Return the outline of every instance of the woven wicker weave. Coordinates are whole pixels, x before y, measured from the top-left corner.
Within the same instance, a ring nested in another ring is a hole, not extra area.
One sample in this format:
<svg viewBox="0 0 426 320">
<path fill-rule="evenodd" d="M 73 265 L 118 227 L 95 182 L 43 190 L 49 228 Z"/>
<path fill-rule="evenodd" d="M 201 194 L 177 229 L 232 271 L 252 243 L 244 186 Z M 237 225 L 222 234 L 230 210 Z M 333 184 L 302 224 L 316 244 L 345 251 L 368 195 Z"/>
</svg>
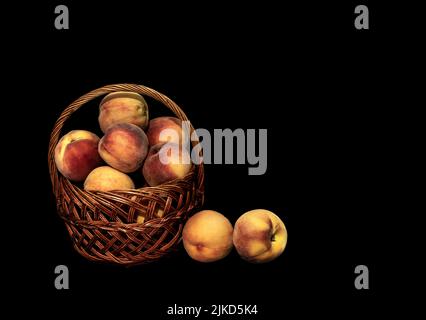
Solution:
<svg viewBox="0 0 426 320">
<path fill-rule="evenodd" d="M 108 192 L 87 192 L 58 173 L 54 159 L 54 149 L 60 137 L 62 128 L 66 120 L 77 110 L 90 100 L 108 93 L 118 91 L 133 91 L 152 98 L 160 102 L 174 113 L 180 120 L 189 120 L 179 106 L 166 96 L 154 90 L 141 85 L 127 84 L 105 86 L 87 93 L 69 105 L 62 113 L 56 122 L 50 138 L 48 157 L 49 170 L 59 216 L 63 219 L 73 243 L 74 248 L 83 256 L 90 260 L 99 261 L 122 265 L 131 265 L 140 264 L 156 260 L 162 257 L 172 250 L 180 240 L 184 222 L 192 211 L 202 205 L 204 197 L 204 176 L 203 165 L 194 165 L 191 171 L 182 179 L 177 180 L 155 187 L 144 187 L 139 189 Z M 136 217 L 142 213 L 145 217 L 145 222 L 141 224 L 136 223 Z M 162 218 L 158 218 L 153 215 L 159 208 L 165 211 Z M 198 142 L 192 142 L 193 146 Z"/>
</svg>

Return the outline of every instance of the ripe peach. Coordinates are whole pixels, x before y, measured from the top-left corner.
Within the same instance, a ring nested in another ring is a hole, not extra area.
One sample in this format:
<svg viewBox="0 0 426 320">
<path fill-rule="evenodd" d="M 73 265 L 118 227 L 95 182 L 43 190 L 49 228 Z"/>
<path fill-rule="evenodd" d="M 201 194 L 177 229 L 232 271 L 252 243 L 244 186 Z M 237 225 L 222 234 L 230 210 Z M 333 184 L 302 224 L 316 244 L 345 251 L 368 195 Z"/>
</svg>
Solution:
<svg viewBox="0 0 426 320">
<path fill-rule="evenodd" d="M 87 191 L 101 191 L 105 192 L 115 190 L 135 189 L 135 187 L 133 182 L 129 176 L 115 169 L 108 166 L 102 166 L 93 170 L 87 177 L 84 183 L 84 189 Z"/>
<path fill-rule="evenodd" d="M 287 241 L 287 230 L 282 220 L 276 215 L 270 211 L 262 209 L 258 209 L 249 211 L 239 217 L 235 224 L 233 238 L 234 245 L 237 251 L 242 258 L 250 262 L 257 263 L 262 263 L 270 261 L 278 257 L 285 249 Z"/>
<path fill-rule="evenodd" d="M 189 132 L 189 127 L 185 130 L 182 126 L 182 121 L 175 117 L 159 117 L 151 120 L 148 128 L 147 135 L 150 145 L 153 146 L 159 143 L 172 142 L 172 143 L 181 144 L 188 142 Z"/>
<path fill-rule="evenodd" d="M 189 172 L 192 166 L 190 156 L 188 151 L 180 145 L 172 143 L 164 143 L 162 144 L 158 144 L 150 148 L 150 150 L 144 164 L 142 172 L 147 183 L 151 186 L 155 186 L 175 179 L 182 178 Z"/>
<path fill-rule="evenodd" d="M 149 117 L 148 114 L 148 107 L 144 98 L 140 94 L 133 92 L 119 91 L 111 93 L 104 97 L 100 104 L 99 112 L 100 111 L 98 120 L 102 131 L 105 133 L 108 128 L 113 125 L 119 123 L 130 123 L 138 126 L 144 129 L 147 127 Z"/>
<path fill-rule="evenodd" d="M 102 160 L 98 152 L 98 147 L 99 137 L 93 133 L 83 130 L 72 130 L 61 138 L 55 148 L 54 156 L 56 165 L 59 171 L 67 178 L 73 181 L 83 181 L 91 171 L 102 163 Z"/>
<path fill-rule="evenodd" d="M 192 216 L 186 223 L 183 230 L 183 245 L 189 256 L 195 260 L 202 262 L 212 262 L 223 258 L 229 254 L 233 246 L 232 237 L 233 233 L 233 229 L 231 224 L 227 218 L 218 212 L 210 210 L 203 210 Z"/>
<path fill-rule="evenodd" d="M 148 152 L 148 140 L 145 134 L 141 128 L 135 125 L 127 123 L 119 123 L 109 127 L 104 136 L 99 143 L 99 153 L 103 160 L 112 167 L 125 173 L 133 172 L 140 168 Z"/>
</svg>

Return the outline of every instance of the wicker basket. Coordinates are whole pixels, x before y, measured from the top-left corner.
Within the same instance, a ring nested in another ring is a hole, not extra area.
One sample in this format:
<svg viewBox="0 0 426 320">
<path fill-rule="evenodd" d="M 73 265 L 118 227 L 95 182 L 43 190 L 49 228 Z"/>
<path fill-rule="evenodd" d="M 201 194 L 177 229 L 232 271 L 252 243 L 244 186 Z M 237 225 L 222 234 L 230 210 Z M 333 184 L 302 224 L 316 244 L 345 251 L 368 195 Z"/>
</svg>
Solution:
<svg viewBox="0 0 426 320">
<path fill-rule="evenodd" d="M 144 187 L 139 189 L 110 192 L 87 192 L 58 173 L 54 159 L 54 149 L 60 137 L 62 128 L 66 120 L 77 110 L 90 100 L 105 94 L 117 91 L 133 91 L 152 98 L 160 102 L 168 108 L 181 120 L 189 120 L 179 106 L 166 96 L 154 90 L 141 85 L 127 84 L 105 86 L 87 93 L 69 105 L 62 113 L 56 122 L 50 138 L 48 160 L 50 175 L 57 206 L 57 212 L 64 221 L 75 248 L 81 255 L 90 260 L 123 265 L 135 265 L 149 262 L 159 259 L 168 253 L 179 243 L 184 223 L 191 212 L 202 205 L 204 198 L 204 174 L 203 165 L 194 165 L 191 171 L 183 178 L 155 187 Z M 141 224 L 135 223 L 137 215 L 142 213 L 145 217 L 145 222 Z M 161 219 L 153 215 L 160 208 L 165 212 Z M 193 141 L 192 146 L 196 145 L 197 141 Z M 191 132 L 195 129 L 191 125 Z"/>
</svg>

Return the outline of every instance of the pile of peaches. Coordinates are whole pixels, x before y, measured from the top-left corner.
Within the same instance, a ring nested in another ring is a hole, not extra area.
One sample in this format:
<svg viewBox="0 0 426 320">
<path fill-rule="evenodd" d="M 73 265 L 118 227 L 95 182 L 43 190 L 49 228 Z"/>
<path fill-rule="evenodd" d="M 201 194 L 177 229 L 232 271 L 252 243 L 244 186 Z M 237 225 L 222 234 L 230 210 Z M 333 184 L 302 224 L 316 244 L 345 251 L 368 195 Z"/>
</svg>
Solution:
<svg viewBox="0 0 426 320">
<path fill-rule="evenodd" d="M 160 117 L 149 120 L 148 106 L 144 98 L 137 93 L 120 91 L 109 94 L 100 102 L 98 122 L 104 135 L 101 139 L 94 133 L 84 130 L 73 130 L 63 136 L 56 145 L 54 155 L 56 166 L 60 173 L 71 181 L 84 182 L 84 189 L 88 191 L 101 191 L 106 192 L 116 190 L 134 189 L 135 185 L 128 173 L 140 172 L 148 186 L 156 186 L 175 179 L 182 178 L 192 169 L 189 152 L 181 145 L 187 138 L 180 119 L 173 117 Z M 213 262 L 226 257 L 234 247 L 242 258 L 250 262 L 257 263 L 267 262 L 275 259 L 284 251 L 287 241 L 287 231 L 281 219 L 269 210 L 257 209 L 243 214 L 236 222 L 234 228 L 225 216 L 213 210 L 203 210 L 192 216 L 185 224 L 182 236 L 184 247 L 190 257 L 201 262 Z M 169 149 L 173 148 L 176 152 L 171 152 L 169 161 L 165 163 L 160 156 L 160 151 L 166 142 Z M 144 216 L 137 216 L 137 223 L 144 223 Z M 162 218 L 163 210 L 159 209 L 156 215 Z"/>
<path fill-rule="evenodd" d="M 146 100 L 139 93 L 121 91 L 110 93 L 100 102 L 98 122 L 104 135 L 101 139 L 94 133 L 84 130 L 73 130 L 63 136 L 56 146 L 54 154 L 56 166 L 60 173 L 71 181 L 84 182 L 84 189 L 88 191 L 101 191 L 105 192 L 115 190 L 134 189 L 135 185 L 128 173 L 140 172 L 148 186 L 155 186 L 175 179 L 182 178 L 190 171 L 191 165 L 189 152 L 180 146 L 183 140 L 183 133 L 181 120 L 174 117 L 160 117 L 149 120 L 149 112 Z M 172 148 L 176 145 L 176 152 L 171 152 L 170 156 L 177 159 L 171 159 L 166 163 L 160 159 L 160 149 L 166 143 Z M 171 132 L 176 134 L 166 134 Z"/>
<path fill-rule="evenodd" d="M 183 229 L 183 244 L 186 251 L 191 258 L 200 262 L 213 262 L 222 259 L 228 255 L 234 246 L 239 255 L 245 260 L 252 263 L 264 263 L 272 261 L 281 255 L 286 247 L 287 241 L 287 230 L 282 220 L 275 214 L 269 210 L 261 209 L 255 209 L 242 214 L 235 223 L 234 227 L 224 215 L 216 211 L 210 210 L 203 210 L 193 215 L 186 223 Z"/>
</svg>

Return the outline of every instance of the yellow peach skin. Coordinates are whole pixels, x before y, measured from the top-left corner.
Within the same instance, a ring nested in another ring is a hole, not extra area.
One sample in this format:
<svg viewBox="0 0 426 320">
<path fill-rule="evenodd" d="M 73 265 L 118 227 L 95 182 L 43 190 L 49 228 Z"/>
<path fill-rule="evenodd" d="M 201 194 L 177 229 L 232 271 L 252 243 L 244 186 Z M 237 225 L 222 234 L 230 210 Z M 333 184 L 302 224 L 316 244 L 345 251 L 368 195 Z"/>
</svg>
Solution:
<svg viewBox="0 0 426 320">
<path fill-rule="evenodd" d="M 232 237 L 233 231 L 232 225 L 226 217 L 216 211 L 208 210 L 203 210 L 192 216 L 186 223 L 183 230 L 183 244 L 185 249 L 189 256 L 195 260 L 202 262 L 211 262 L 219 260 L 227 256 L 233 247 Z"/>
<path fill-rule="evenodd" d="M 255 209 L 247 212 L 238 218 L 235 224 L 233 238 L 234 246 L 241 257 L 246 260 L 253 263 L 262 263 L 271 261 L 281 255 L 285 248 L 287 243 L 287 230 L 282 220 L 277 215 L 270 211 L 262 209 Z"/>
<path fill-rule="evenodd" d="M 133 182 L 131 178 L 127 175 L 115 169 L 108 166 L 103 166 L 95 169 L 88 175 L 84 183 L 84 189 L 87 191 L 102 191 L 104 192 L 116 190 L 121 190 L 134 189 L 135 187 Z"/>
<path fill-rule="evenodd" d="M 119 123 L 130 123 L 138 126 L 145 130 L 147 126 L 149 118 L 147 104 L 144 98 L 140 94 L 133 92 L 119 91 L 108 94 L 101 102 L 99 109 L 99 123 L 102 131 L 105 133 L 110 126 Z"/>
</svg>

